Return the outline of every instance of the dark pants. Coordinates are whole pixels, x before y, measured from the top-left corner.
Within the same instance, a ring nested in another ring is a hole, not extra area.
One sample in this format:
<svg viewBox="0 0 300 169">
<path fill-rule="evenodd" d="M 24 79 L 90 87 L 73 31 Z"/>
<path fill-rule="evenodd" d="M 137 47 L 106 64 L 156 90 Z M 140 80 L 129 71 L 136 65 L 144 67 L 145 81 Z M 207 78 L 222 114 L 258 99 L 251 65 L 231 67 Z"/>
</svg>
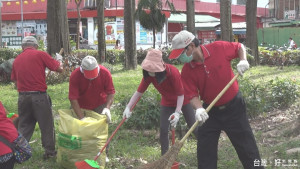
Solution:
<svg viewBox="0 0 300 169">
<path fill-rule="evenodd" d="M 232 101 L 227 104 L 225 108 L 213 107 L 209 113 L 209 118 L 198 130 L 198 143 L 197 147 L 198 169 L 217 169 L 217 161 L 218 141 L 220 136 L 221 130 L 225 131 L 235 149 L 242 164 L 245 169 L 262 168 L 265 167 L 254 167 L 254 161 L 257 160 L 261 161 L 259 153 L 253 133 L 251 128 L 249 124 L 248 118 L 246 114 L 246 108 L 245 103 L 240 92 L 239 92 Z M 205 109 L 207 106 L 205 103 L 204 105 Z"/>
<path fill-rule="evenodd" d="M 168 119 L 175 111 L 176 107 L 171 107 L 161 106 L 160 111 L 160 135 L 161 149 L 161 153 L 162 155 L 166 153 L 168 151 L 169 147 L 169 129 L 170 123 Z M 189 104 L 182 106 L 183 117 L 184 115 L 185 121 L 186 121 L 189 128 L 195 123 L 195 114 L 194 110 L 190 104 Z M 196 136 L 197 134 L 197 128 L 193 131 Z"/>
<path fill-rule="evenodd" d="M 94 109 L 93 111 L 98 112 L 96 113 L 101 114 L 106 105 L 107 104 L 102 104 L 104 105 L 101 105 Z M 109 143 L 106 147 L 106 155 L 108 158 L 108 154 L 109 146 L 110 144 Z"/>
<path fill-rule="evenodd" d="M 0 163 L 0 169 L 13 169 L 14 167 L 15 161 L 16 163 L 14 156 L 9 159 L 9 160 L 4 163 Z"/>
<path fill-rule="evenodd" d="M 51 105 L 50 97 L 45 93 L 38 93 L 29 92 L 25 93 L 19 93 L 18 105 L 19 119 L 19 123 L 18 130 L 27 140 L 29 142 L 31 138 L 35 128 L 36 122 L 38 122 L 41 133 L 42 146 L 45 150 L 45 154 L 55 154 L 55 138 L 54 123 Z"/>
</svg>

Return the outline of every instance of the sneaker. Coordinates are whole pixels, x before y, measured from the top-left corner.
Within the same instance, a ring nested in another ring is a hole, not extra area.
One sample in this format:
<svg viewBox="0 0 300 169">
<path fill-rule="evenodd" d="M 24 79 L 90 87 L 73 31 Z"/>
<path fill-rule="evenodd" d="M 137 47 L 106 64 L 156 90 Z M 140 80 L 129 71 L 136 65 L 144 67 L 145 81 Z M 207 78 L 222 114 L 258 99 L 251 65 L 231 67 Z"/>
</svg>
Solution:
<svg viewBox="0 0 300 169">
<path fill-rule="evenodd" d="M 50 154 L 51 153 L 47 154 L 49 153 L 44 153 L 43 156 L 44 161 L 45 160 L 56 157 L 57 152 L 52 153 Z"/>
<path fill-rule="evenodd" d="M 109 161 L 109 158 L 107 156 L 106 158 L 106 163 L 110 162 Z"/>
</svg>

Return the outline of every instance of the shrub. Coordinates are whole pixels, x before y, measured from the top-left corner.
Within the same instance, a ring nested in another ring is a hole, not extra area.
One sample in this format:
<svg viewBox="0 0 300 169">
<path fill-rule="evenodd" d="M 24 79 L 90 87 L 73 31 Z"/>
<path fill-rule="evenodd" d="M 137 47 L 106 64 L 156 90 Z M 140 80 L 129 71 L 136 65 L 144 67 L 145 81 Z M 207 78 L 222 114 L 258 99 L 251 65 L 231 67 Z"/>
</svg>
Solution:
<svg viewBox="0 0 300 169">
<path fill-rule="evenodd" d="M 281 66 L 294 65 L 300 65 L 300 50 L 285 50 L 287 51 L 281 50 L 268 50 L 262 47 L 259 47 L 259 52 L 260 64 L 263 65 Z"/>
<path fill-rule="evenodd" d="M 17 54 L 18 56 L 22 51 L 22 49 L 18 49 L 4 48 L 0 48 L 0 64 L 7 60 L 11 59 L 12 58 L 16 58 Z"/>
<path fill-rule="evenodd" d="M 266 98 L 265 91 L 264 87 L 261 84 L 257 83 L 253 83 L 252 81 L 245 77 L 244 77 L 240 79 L 239 82 L 240 89 L 243 95 L 244 99 L 246 103 L 246 107 L 248 115 L 253 118 L 260 114 L 260 113 L 268 110 L 269 109 Z"/>
<path fill-rule="evenodd" d="M 240 89 L 242 92 L 246 103 L 247 111 L 250 117 L 255 117 L 260 114 L 264 112 L 269 111 L 275 108 L 283 109 L 287 107 L 296 101 L 299 96 L 299 88 L 296 82 L 290 79 L 281 79 L 277 78 L 263 83 L 258 83 L 250 82 L 252 81 L 245 77 L 239 80 Z"/>
<path fill-rule="evenodd" d="M 126 128 L 135 129 L 158 129 L 160 124 L 160 103 L 161 97 L 159 93 L 154 89 L 149 88 L 143 95 L 137 104 L 133 111 L 133 113 L 129 120 L 124 124 L 125 129 Z M 127 95 L 129 96 L 126 96 L 118 103 L 116 107 L 116 111 L 120 113 L 121 117 L 124 110 L 131 97 L 131 95 Z"/>
<path fill-rule="evenodd" d="M 108 63 L 113 65 L 119 63 L 120 63 L 124 64 L 125 62 L 125 51 L 123 50 L 119 50 L 113 49 L 111 50 L 107 50 L 106 53 L 106 62 L 108 62 Z"/>
<path fill-rule="evenodd" d="M 290 79 L 281 79 L 277 78 L 268 82 L 268 85 L 270 89 L 269 94 L 269 101 L 274 107 L 275 108 L 284 108 L 290 105 L 295 102 L 295 101 L 299 96 L 299 88 L 295 81 L 294 81 Z"/>
</svg>

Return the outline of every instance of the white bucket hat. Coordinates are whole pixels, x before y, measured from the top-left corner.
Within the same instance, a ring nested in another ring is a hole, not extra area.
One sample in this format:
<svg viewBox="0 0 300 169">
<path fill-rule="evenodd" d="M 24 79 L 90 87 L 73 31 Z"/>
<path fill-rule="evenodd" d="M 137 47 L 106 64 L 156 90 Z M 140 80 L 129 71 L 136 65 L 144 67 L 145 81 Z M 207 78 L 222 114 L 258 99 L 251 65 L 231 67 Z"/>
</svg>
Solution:
<svg viewBox="0 0 300 169">
<path fill-rule="evenodd" d="M 150 49 L 147 54 L 141 65 L 143 69 L 149 72 L 163 72 L 165 70 L 165 66 L 162 57 L 162 52 L 160 50 L 154 49 Z"/>
<path fill-rule="evenodd" d="M 175 35 L 172 40 L 172 46 L 173 50 L 171 52 L 169 56 L 169 59 L 176 59 L 181 55 L 185 48 L 187 46 L 193 41 L 195 37 L 191 32 L 184 30 L 182 30 L 182 31 Z"/>
</svg>

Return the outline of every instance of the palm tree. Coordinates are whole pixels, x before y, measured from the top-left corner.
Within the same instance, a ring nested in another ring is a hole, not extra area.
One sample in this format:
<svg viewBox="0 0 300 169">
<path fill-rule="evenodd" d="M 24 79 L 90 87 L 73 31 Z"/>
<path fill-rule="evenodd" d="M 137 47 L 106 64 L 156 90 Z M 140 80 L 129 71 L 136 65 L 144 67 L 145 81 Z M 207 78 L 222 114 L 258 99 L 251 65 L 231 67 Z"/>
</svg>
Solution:
<svg viewBox="0 0 300 169">
<path fill-rule="evenodd" d="M 140 0 L 136 11 L 136 17 L 139 21 L 142 27 L 146 29 L 147 30 L 152 30 L 153 34 L 153 48 L 155 48 L 155 43 L 156 39 L 155 37 L 155 33 L 161 31 L 163 28 L 166 18 L 165 14 L 162 12 L 163 4 L 161 0 Z M 173 4 L 168 1 L 167 0 L 166 5 L 168 5 L 171 10 L 171 11 L 175 11 Z"/>
</svg>

